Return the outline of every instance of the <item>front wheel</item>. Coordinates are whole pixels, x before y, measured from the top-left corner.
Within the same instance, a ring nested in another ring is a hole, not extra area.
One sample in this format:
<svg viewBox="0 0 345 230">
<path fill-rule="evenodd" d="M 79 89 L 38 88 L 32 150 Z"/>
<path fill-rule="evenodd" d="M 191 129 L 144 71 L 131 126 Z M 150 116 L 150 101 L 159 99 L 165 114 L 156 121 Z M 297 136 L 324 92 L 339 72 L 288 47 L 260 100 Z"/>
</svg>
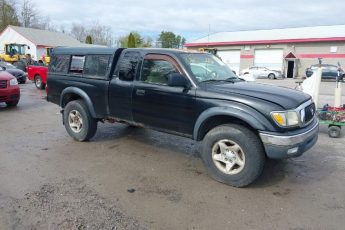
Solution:
<svg viewBox="0 0 345 230">
<path fill-rule="evenodd" d="M 273 80 L 273 79 L 277 78 L 274 76 L 276 75 L 272 73 L 268 75 L 268 78 Z"/>
<path fill-rule="evenodd" d="M 334 125 L 330 125 L 328 129 L 328 133 L 329 137 L 334 138 L 336 138 L 340 137 L 341 131 L 341 127 L 339 126 Z"/>
<path fill-rule="evenodd" d="M 71 137 L 78 141 L 86 141 L 90 139 L 95 135 L 97 128 L 97 120 L 92 117 L 85 103 L 81 100 L 75 100 L 77 101 L 72 101 L 67 104 L 64 110 L 63 117 L 66 130 Z"/>
<path fill-rule="evenodd" d="M 8 107 L 12 107 L 17 106 L 17 105 L 19 101 L 18 100 L 14 101 L 6 102 L 6 104 Z"/>
<path fill-rule="evenodd" d="M 222 125 L 215 128 L 208 132 L 203 141 L 202 155 L 202 159 L 211 177 L 218 181 L 235 187 L 245 187 L 254 181 L 262 172 L 265 161 L 265 153 L 261 142 L 257 135 L 250 130 L 243 126 L 234 124 L 229 124 L 225 125 Z"/>
</svg>

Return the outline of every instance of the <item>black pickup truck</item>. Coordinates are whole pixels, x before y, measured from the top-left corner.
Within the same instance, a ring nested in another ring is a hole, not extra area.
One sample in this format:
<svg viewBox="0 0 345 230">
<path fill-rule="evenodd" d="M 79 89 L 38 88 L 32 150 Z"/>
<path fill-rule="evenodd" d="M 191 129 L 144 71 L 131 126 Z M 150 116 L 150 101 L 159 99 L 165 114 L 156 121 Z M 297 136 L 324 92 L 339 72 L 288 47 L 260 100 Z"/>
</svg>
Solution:
<svg viewBox="0 0 345 230">
<path fill-rule="evenodd" d="M 52 51 L 48 75 L 47 100 L 61 106 L 62 110 L 63 123 L 69 135 L 79 141 L 86 141 L 94 136 L 99 121 L 121 122 L 136 126 L 147 127 L 168 133 L 184 136 L 202 142 L 201 157 L 210 175 L 216 180 L 237 187 L 242 187 L 250 184 L 261 174 L 266 157 L 278 159 L 299 156 L 315 144 L 318 137 L 318 120 L 315 116 L 315 106 L 310 97 L 301 92 L 290 89 L 268 85 L 246 82 L 240 79 L 220 60 L 212 54 L 188 51 L 165 49 L 123 49 L 101 48 L 57 48 Z"/>
</svg>

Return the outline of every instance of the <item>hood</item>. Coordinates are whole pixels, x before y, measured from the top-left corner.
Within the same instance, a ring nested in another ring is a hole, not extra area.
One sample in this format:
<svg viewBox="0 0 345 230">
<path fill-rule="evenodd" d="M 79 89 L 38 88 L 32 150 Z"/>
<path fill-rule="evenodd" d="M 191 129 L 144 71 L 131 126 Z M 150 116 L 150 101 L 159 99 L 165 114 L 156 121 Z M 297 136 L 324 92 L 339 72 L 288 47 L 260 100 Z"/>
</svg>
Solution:
<svg viewBox="0 0 345 230">
<path fill-rule="evenodd" d="M 14 76 L 24 75 L 24 71 L 17 69 L 6 69 L 7 72 Z"/>
<path fill-rule="evenodd" d="M 304 102 L 310 99 L 310 96 L 300 91 L 295 90 L 288 88 L 265 84 L 256 83 L 252 82 L 234 82 L 236 83 L 218 84 L 211 83 L 206 85 L 206 90 L 210 92 L 215 93 L 232 96 L 231 95 L 241 96 L 240 95 L 259 99 L 271 102 L 280 106 L 285 109 L 293 109 L 297 107 Z"/>
<path fill-rule="evenodd" d="M 10 80 L 14 78 L 15 78 L 15 77 L 6 71 L 0 71 L 0 80 Z"/>
</svg>

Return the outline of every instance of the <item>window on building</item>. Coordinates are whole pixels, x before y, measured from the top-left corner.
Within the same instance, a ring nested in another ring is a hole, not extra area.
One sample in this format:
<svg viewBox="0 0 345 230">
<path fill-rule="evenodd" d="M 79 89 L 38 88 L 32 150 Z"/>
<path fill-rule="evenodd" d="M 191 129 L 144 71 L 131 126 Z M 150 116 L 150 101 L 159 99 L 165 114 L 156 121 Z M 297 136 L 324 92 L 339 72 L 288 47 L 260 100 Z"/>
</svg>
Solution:
<svg viewBox="0 0 345 230">
<path fill-rule="evenodd" d="M 49 71 L 52 72 L 63 73 L 67 73 L 69 65 L 70 57 L 69 55 L 57 55 L 52 57 L 52 60 L 49 66 Z"/>
<path fill-rule="evenodd" d="M 86 75 L 90 77 L 101 78 L 105 78 L 106 74 L 107 73 L 109 69 L 110 59 L 111 55 L 87 55 L 85 62 L 84 73 L 84 75 Z"/>
<path fill-rule="evenodd" d="M 72 73 L 82 74 L 83 72 L 84 64 L 85 60 L 85 56 L 72 56 L 71 60 L 71 64 L 70 67 L 69 72 Z"/>
</svg>

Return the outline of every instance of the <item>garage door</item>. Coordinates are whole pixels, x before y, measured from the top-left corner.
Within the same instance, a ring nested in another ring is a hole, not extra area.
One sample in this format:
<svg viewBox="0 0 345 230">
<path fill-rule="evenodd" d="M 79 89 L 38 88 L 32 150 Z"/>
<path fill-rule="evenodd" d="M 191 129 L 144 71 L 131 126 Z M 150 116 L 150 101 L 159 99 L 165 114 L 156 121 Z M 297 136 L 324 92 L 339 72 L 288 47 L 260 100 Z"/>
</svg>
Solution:
<svg viewBox="0 0 345 230">
<path fill-rule="evenodd" d="M 268 50 L 255 50 L 255 54 L 254 63 L 255 66 L 264 67 L 275 70 L 282 70 L 283 60 L 283 50 L 281 49 L 270 49 Z"/>
<path fill-rule="evenodd" d="M 218 55 L 222 60 L 224 62 L 234 71 L 238 74 L 239 73 L 240 61 L 240 51 L 238 50 L 227 50 L 223 51 L 218 51 L 217 53 Z"/>
</svg>

